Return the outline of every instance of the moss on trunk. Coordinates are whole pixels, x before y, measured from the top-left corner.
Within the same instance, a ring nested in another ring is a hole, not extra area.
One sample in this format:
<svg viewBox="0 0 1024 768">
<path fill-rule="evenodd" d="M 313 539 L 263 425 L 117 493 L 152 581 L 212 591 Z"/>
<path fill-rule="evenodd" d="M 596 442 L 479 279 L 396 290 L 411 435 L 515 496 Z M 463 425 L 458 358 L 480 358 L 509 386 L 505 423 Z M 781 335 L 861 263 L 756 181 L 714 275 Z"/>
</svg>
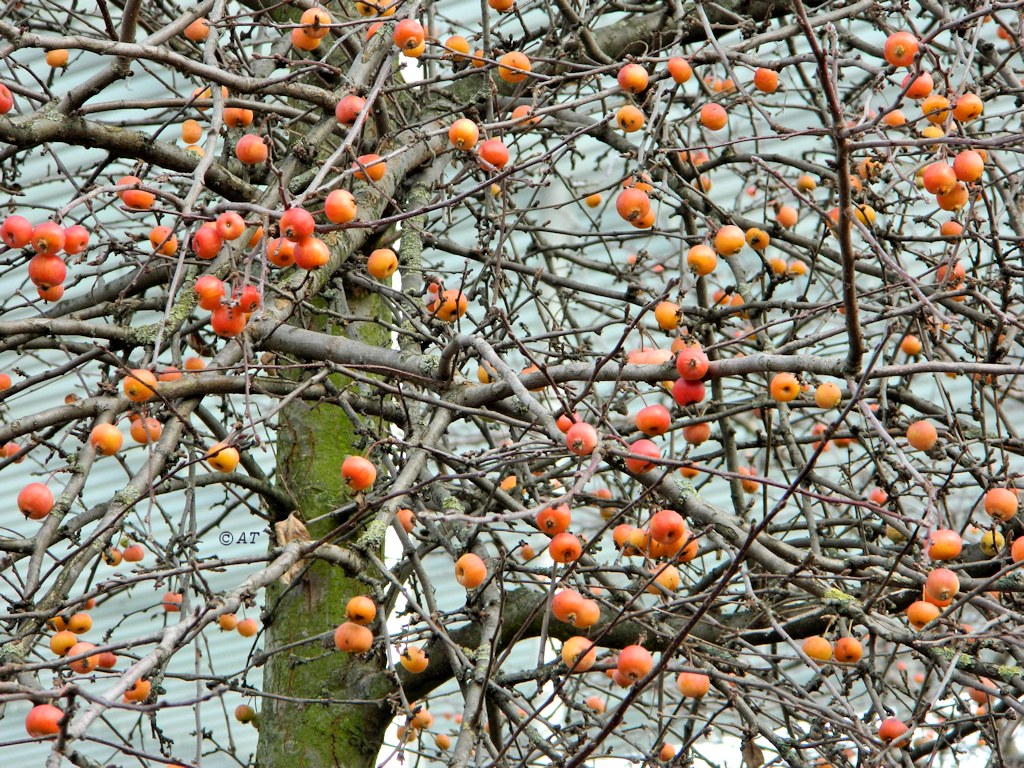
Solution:
<svg viewBox="0 0 1024 768">
<path fill-rule="evenodd" d="M 337 565 L 317 561 L 312 563 L 288 585 L 278 583 L 266 590 L 266 651 L 270 656 L 264 668 L 263 700 L 257 763 L 261 768 L 340 766 L 356 768 L 374 766 L 392 715 L 388 695 L 390 690 L 383 651 L 377 646 L 364 656 L 338 652 L 333 643 L 332 631 L 345 620 L 345 607 L 352 595 L 372 593 L 372 574 L 350 574 Z M 294 501 L 298 516 L 306 522 L 311 538 L 322 538 L 346 521 L 330 513 L 352 499 L 341 480 L 340 467 L 346 455 L 363 452 L 361 438 L 343 408 L 325 403 L 312 405 L 299 401 L 287 405 L 279 415 L 277 454 L 278 483 Z M 388 344 L 388 331 L 370 322 L 348 323 L 344 333 L 368 343 Z M 384 312 L 373 296 L 338 296 L 345 304 L 346 313 L 378 318 Z M 331 379 L 339 389 L 353 384 L 336 375 Z M 321 325 L 323 315 L 311 324 Z M 382 430 L 380 423 L 369 425 Z"/>
</svg>

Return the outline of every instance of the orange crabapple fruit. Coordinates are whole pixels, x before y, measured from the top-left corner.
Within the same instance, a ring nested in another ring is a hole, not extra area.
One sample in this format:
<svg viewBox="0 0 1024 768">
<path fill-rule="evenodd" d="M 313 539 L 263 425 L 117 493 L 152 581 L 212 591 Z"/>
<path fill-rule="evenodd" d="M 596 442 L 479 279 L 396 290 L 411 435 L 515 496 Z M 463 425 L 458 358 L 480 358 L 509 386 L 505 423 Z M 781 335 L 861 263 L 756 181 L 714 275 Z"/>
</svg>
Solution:
<svg viewBox="0 0 1024 768">
<path fill-rule="evenodd" d="M 239 451 L 225 442 L 218 442 L 211 446 L 204 456 L 205 461 L 217 471 L 226 473 L 231 472 L 236 468 L 240 460 Z"/>
<path fill-rule="evenodd" d="M 647 88 L 649 80 L 648 74 L 645 68 L 639 64 L 631 63 L 623 66 L 619 71 L 617 77 L 618 84 L 622 90 L 632 94 L 638 94 Z"/>
<path fill-rule="evenodd" d="M 60 733 L 60 724 L 65 714 L 60 708 L 50 704 L 40 704 L 33 707 L 26 716 L 25 727 L 27 733 L 31 738 L 36 738 L 56 735 Z"/>
<path fill-rule="evenodd" d="M 906 436 L 909 443 L 913 448 L 923 451 L 929 451 L 936 444 L 938 436 L 935 426 L 926 420 L 921 420 L 913 422 L 909 425 L 906 431 Z"/>
<path fill-rule="evenodd" d="M 341 471 L 342 478 L 350 490 L 358 492 L 365 491 L 372 487 L 376 479 L 377 471 L 373 463 L 364 457 L 355 455 L 350 455 L 345 458 L 342 464 Z"/>
<path fill-rule="evenodd" d="M 710 677 L 704 673 L 684 672 L 679 673 L 677 680 L 677 688 L 681 695 L 688 698 L 699 698 L 707 694 L 710 689 Z"/>
<path fill-rule="evenodd" d="M 483 584 L 487 577 L 487 569 L 483 560 L 474 553 L 465 553 L 457 560 L 455 566 L 455 573 L 456 579 L 460 585 L 467 589 L 474 589 Z"/>
<path fill-rule="evenodd" d="M 985 512 L 993 518 L 1004 522 L 1010 520 L 1017 514 L 1018 504 L 1018 497 L 1013 491 L 1006 488 L 992 488 L 985 493 L 983 504 Z"/>
<path fill-rule="evenodd" d="M 634 455 L 625 460 L 626 467 L 631 473 L 638 474 L 643 474 L 655 468 L 656 464 L 649 459 L 657 461 L 661 459 L 661 455 L 660 450 L 655 443 L 646 439 L 640 439 L 629 445 L 629 453 Z"/>
<path fill-rule="evenodd" d="M 639 645 L 635 644 L 623 648 L 619 653 L 616 667 L 619 674 L 631 684 L 648 675 L 653 667 L 653 657 L 648 650 Z"/>
<path fill-rule="evenodd" d="M 919 41 L 912 33 L 905 31 L 898 31 L 888 37 L 883 48 L 884 58 L 892 67 L 911 67 L 919 48 Z"/>
<path fill-rule="evenodd" d="M 564 664 L 573 672 L 580 673 L 590 670 L 596 662 L 597 656 L 597 647 L 591 639 L 580 636 L 574 636 L 567 639 L 563 644 L 561 651 L 561 657 Z"/>
<path fill-rule="evenodd" d="M 345 622 L 338 626 L 334 633 L 334 641 L 336 648 L 340 651 L 359 654 L 367 652 L 373 644 L 373 633 L 367 627 L 350 622 Z"/>
</svg>

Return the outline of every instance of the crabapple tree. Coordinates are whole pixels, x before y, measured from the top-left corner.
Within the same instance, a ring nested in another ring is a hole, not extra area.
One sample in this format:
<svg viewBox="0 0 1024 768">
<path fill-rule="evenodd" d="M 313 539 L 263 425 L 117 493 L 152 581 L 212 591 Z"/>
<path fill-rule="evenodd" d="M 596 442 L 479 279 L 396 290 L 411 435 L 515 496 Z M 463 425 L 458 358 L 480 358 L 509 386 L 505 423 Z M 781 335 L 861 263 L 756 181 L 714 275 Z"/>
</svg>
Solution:
<svg viewBox="0 0 1024 768">
<path fill-rule="evenodd" d="M 0 743 L 51 765 L 369 766 L 403 760 L 450 765 L 719 764 L 725 748 L 749 766 L 878 765 L 1021 764 L 1014 728 L 1024 711 L 1023 529 L 1018 514 L 1022 414 L 1022 4 L 923 0 L 734 0 L 683 2 L 246 0 L 71 2 L 6 2 L 0 15 L 0 480 L 9 497 L 0 532 Z"/>
</svg>

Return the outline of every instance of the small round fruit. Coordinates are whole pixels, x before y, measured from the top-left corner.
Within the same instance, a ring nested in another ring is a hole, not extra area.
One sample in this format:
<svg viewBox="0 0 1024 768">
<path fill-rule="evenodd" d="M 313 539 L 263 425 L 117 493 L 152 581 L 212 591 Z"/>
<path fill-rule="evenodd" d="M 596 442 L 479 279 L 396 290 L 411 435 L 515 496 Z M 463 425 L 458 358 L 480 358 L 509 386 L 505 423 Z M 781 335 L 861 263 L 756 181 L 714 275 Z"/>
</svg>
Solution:
<svg viewBox="0 0 1024 768">
<path fill-rule="evenodd" d="M 240 308 L 228 305 L 217 306 L 210 318 L 211 328 L 217 336 L 224 338 L 232 338 L 237 336 L 245 329 L 248 317 Z"/>
<path fill-rule="evenodd" d="M 346 606 L 346 619 L 351 622 L 364 626 L 370 624 L 376 616 L 377 612 L 376 605 L 372 599 L 364 595 L 356 595 L 349 600 Z"/>
<path fill-rule="evenodd" d="M 972 93 L 967 93 L 959 96 L 954 105 L 953 114 L 956 120 L 965 123 L 975 119 L 983 113 L 984 106 L 980 97 Z"/>
<path fill-rule="evenodd" d="M 796 399 L 799 395 L 801 391 L 801 387 L 797 378 L 794 374 L 786 372 L 782 372 L 775 375 L 770 382 L 770 391 L 772 398 L 779 402 L 790 402 Z"/>
<path fill-rule="evenodd" d="M 937 529 L 932 531 L 928 539 L 927 551 L 930 558 L 937 561 L 946 561 L 954 559 L 960 555 L 963 545 L 961 536 L 957 531 L 950 529 Z"/>
<path fill-rule="evenodd" d="M 221 614 L 218 618 L 218 625 L 222 631 L 236 631 L 239 620 L 236 614 L 232 613 L 227 613 L 225 614 Z"/>
<path fill-rule="evenodd" d="M 155 194 L 142 189 L 131 188 L 120 191 L 118 195 L 126 207 L 137 210 L 147 210 L 151 208 L 155 202 L 156 198 Z M 123 176 L 117 182 L 117 186 L 126 186 L 141 185 L 141 179 L 134 176 Z"/>
<path fill-rule="evenodd" d="M 709 130 L 716 131 L 723 129 L 728 124 L 728 115 L 724 107 L 716 103 L 708 103 L 701 108 L 699 119 L 702 125 Z"/>
<path fill-rule="evenodd" d="M 329 13 L 322 7 L 307 8 L 300 17 L 300 23 L 303 25 L 302 30 L 309 36 L 317 39 L 321 39 L 329 33 L 332 19 Z"/>
<path fill-rule="evenodd" d="M 979 542 L 979 545 L 983 553 L 988 557 L 996 557 L 1003 548 L 1005 541 L 1005 537 L 998 530 L 992 530 L 984 532 Z"/>
<path fill-rule="evenodd" d="M 110 424 L 98 424 L 91 430 L 89 438 L 89 442 L 98 455 L 105 456 L 113 455 L 119 451 L 123 443 L 123 436 L 119 429 L 114 425 Z"/>
<path fill-rule="evenodd" d="M 67 66 L 69 59 L 69 51 L 66 49 L 50 49 L 45 55 L 45 60 L 48 65 L 53 68 L 62 68 Z"/>
<path fill-rule="evenodd" d="M 1024 561 L 1024 536 L 1020 536 L 1014 540 L 1011 549 L 1011 558 L 1014 563 L 1018 563 Z"/>
<path fill-rule="evenodd" d="M 56 256 L 63 248 L 65 244 L 65 238 L 64 229 L 54 221 L 46 221 L 35 226 L 32 231 L 31 244 L 37 254 L 42 255 Z"/>
<path fill-rule="evenodd" d="M 399 264 L 397 256 L 393 250 L 389 248 L 381 248 L 373 251 L 368 258 L 367 263 L 367 272 L 376 279 L 383 280 L 390 278 L 397 269 Z"/>
<path fill-rule="evenodd" d="M 649 674 L 653 666 L 653 658 L 650 652 L 641 646 L 634 644 L 624 648 L 620 651 L 617 661 L 617 670 L 622 677 L 632 683 L 637 681 Z"/>
<path fill-rule="evenodd" d="M 831 643 L 826 638 L 820 636 L 815 636 L 807 637 L 802 644 L 802 650 L 809 657 L 818 661 L 827 661 L 832 659 L 833 653 L 833 648 Z"/>
<path fill-rule="evenodd" d="M 917 357 L 922 351 L 923 345 L 919 337 L 908 333 L 901 341 L 900 346 L 900 350 L 909 357 Z"/>
<path fill-rule="evenodd" d="M 906 613 L 908 620 L 912 627 L 918 630 L 922 629 L 941 614 L 941 609 L 937 606 L 929 602 L 922 600 L 913 602 L 907 609 Z"/>
<path fill-rule="evenodd" d="M 946 121 L 949 111 L 949 100 L 944 96 L 933 94 L 921 102 L 921 110 L 926 120 L 934 126 L 940 126 Z"/>
<path fill-rule="evenodd" d="M 397 510 L 396 515 L 396 519 L 406 533 L 412 533 L 415 527 L 415 516 L 412 510 L 407 508 L 402 508 Z"/>
<path fill-rule="evenodd" d="M 642 409 L 635 415 L 635 422 L 639 431 L 650 437 L 661 435 L 668 431 L 671 423 L 671 414 L 667 408 L 659 403 Z"/>
<path fill-rule="evenodd" d="M 340 99 L 335 109 L 335 117 L 338 122 L 343 125 L 352 125 L 356 120 L 358 116 L 366 107 L 366 99 L 355 94 L 348 94 Z"/>
<path fill-rule="evenodd" d="M 679 305 L 675 302 L 663 301 L 657 304 L 654 310 L 655 319 L 658 325 L 662 330 L 669 331 L 675 330 L 679 324 L 681 313 Z"/>
<path fill-rule="evenodd" d="M 117 547 L 112 547 L 104 550 L 101 556 L 105 563 L 110 566 L 115 567 L 121 563 L 123 558 L 121 551 Z"/>
<path fill-rule="evenodd" d="M 582 611 L 585 600 L 578 592 L 570 589 L 566 589 L 558 592 L 553 596 L 551 604 L 551 613 L 559 622 L 576 624 L 579 612 Z"/>
<path fill-rule="evenodd" d="M 238 465 L 240 458 L 238 450 L 225 442 L 218 442 L 211 446 L 204 456 L 205 461 L 213 468 L 220 472 L 232 472 Z"/>
<path fill-rule="evenodd" d="M 914 422 L 908 426 L 906 434 L 909 443 L 914 449 L 925 451 L 931 450 L 937 442 L 938 435 L 935 426 L 928 421 L 924 420 L 920 420 Z"/>
<path fill-rule="evenodd" d="M 52 652 L 58 656 L 63 656 L 67 655 L 69 650 L 78 642 L 77 634 L 67 629 L 57 632 L 50 638 L 49 645 Z"/>
<path fill-rule="evenodd" d="M 373 634 L 367 627 L 350 622 L 345 622 L 337 627 L 334 633 L 334 642 L 338 650 L 351 653 L 365 653 L 371 648 L 373 641 Z"/>
<path fill-rule="evenodd" d="M 426 670 L 429 665 L 429 657 L 423 649 L 415 646 L 409 646 L 399 655 L 399 660 L 404 669 L 412 674 L 418 674 Z"/>
<path fill-rule="evenodd" d="M 474 553 L 466 553 L 459 558 L 455 565 L 455 576 L 458 583 L 467 589 L 474 589 L 483 584 L 487 577 L 487 569 L 483 560 Z"/>
<path fill-rule="evenodd" d="M 569 451 L 574 454 L 580 456 L 590 455 L 598 443 L 599 438 L 596 429 L 591 425 L 585 422 L 576 422 L 566 431 L 566 445 Z"/>
<path fill-rule="evenodd" d="M 90 234 L 88 229 L 81 225 L 72 225 L 64 230 L 65 241 L 64 244 L 64 252 L 70 255 L 74 255 L 84 252 L 88 246 L 89 238 Z"/>
<path fill-rule="evenodd" d="M 699 244 L 690 248 L 687 253 L 687 266 L 698 276 L 705 276 L 710 274 L 715 271 L 718 263 L 718 256 L 712 248 L 703 244 Z"/>
<path fill-rule="evenodd" d="M 506 146 L 500 139 L 492 138 L 481 143 L 477 148 L 477 153 L 480 159 L 492 167 L 500 170 L 505 167 L 510 158 L 509 152 Z"/>
<path fill-rule="evenodd" d="M 708 440 L 711 435 L 711 428 L 710 423 L 706 422 L 700 422 L 683 428 L 683 438 L 688 444 L 696 446 L 702 444 Z"/>
<path fill-rule="evenodd" d="M 353 166 L 354 171 L 353 175 L 355 179 L 363 181 L 371 181 L 376 182 L 382 180 L 386 174 L 387 168 L 386 162 L 380 155 L 373 153 L 358 156 Z"/>
<path fill-rule="evenodd" d="M 699 698 L 707 694 L 710 689 L 710 677 L 704 673 L 685 672 L 681 672 L 677 678 L 677 689 L 684 697 L 693 698 Z"/>
<path fill-rule="evenodd" d="M 666 67 L 670 75 L 676 84 L 680 84 L 684 83 L 690 79 L 692 75 L 692 67 L 686 60 L 680 57 L 673 57 L 668 60 Z"/>
<path fill-rule="evenodd" d="M 152 687 L 151 682 L 147 680 L 141 679 L 135 682 L 132 687 L 126 690 L 124 694 L 124 700 L 127 702 L 141 702 L 146 700 L 150 695 Z"/>
<path fill-rule="evenodd" d="M 644 191 L 634 187 L 621 190 L 616 199 L 616 209 L 621 218 L 631 223 L 642 219 L 648 215 L 652 209 L 650 199 Z"/>
<path fill-rule="evenodd" d="M 842 637 L 836 641 L 833 650 L 833 656 L 835 660 L 840 663 L 856 663 L 862 658 L 863 652 L 863 647 L 859 640 L 851 637 Z"/>
<path fill-rule="evenodd" d="M 32 257 L 28 266 L 28 274 L 31 281 L 40 289 L 47 290 L 64 282 L 67 274 L 67 268 L 62 258 L 56 255 L 40 253 Z"/>
<path fill-rule="evenodd" d="M 52 492 L 45 484 L 34 482 L 25 486 L 18 494 L 17 501 L 20 512 L 30 519 L 39 520 L 45 517 L 52 511 L 54 504 L 54 497 Z"/>
<path fill-rule="evenodd" d="M 358 214 L 357 206 L 354 196 L 348 190 L 336 189 L 329 193 L 325 201 L 324 213 L 330 222 L 337 224 L 346 224 L 356 219 Z"/>
<path fill-rule="evenodd" d="M 202 17 L 195 20 L 188 25 L 183 32 L 184 36 L 189 40 L 195 42 L 203 42 L 208 38 L 210 31 L 210 26 L 207 19 Z"/>
<path fill-rule="evenodd" d="M 567 639 L 564 643 L 561 650 L 561 657 L 564 664 L 573 672 L 581 673 L 590 670 L 596 662 L 597 656 L 597 647 L 591 639 L 580 636 L 574 636 Z"/>
<path fill-rule="evenodd" d="M 259 632 L 259 624 L 257 620 L 252 618 L 248 618 L 242 620 L 237 623 L 236 628 L 239 634 L 244 637 L 253 637 Z"/>
<path fill-rule="evenodd" d="M 25 217 L 15 214 L 6 218 L 0 226 L 0 240 L 10 248 L 23 248 L 31 242 L 33 227 Z"/>
<path fill-rule="evenodd" d="M 943 195 L 948 193 L 956 187 L 958 181 L 954 169 L 946 163 L 939 161 L 927 165 L 921 175 L 921 181 L 928 192 L 935 195 Z"/>
<path fill-rule="evenodd" d="M 754 74 L 753 81 L 755 88 L 760 91 L 769 94 L 773 93 L 778 89 L 779 81 L 779 74 L 773 70 L 761 67 L 757 69 Z"/>
<path fill-rule="evenodd" d="M 841 402 L 842 396 L 841 390 L 838 385 L 832 382 L 826 382 L 816 387 L 814 397 L 816 405 L 821 408 L 826 409 L 830 409 L 835 407 Z"/>
<path fill-rule="evenodd" d="M 35 738 L 56 735 L 60 732 L 60 723 L 65 713 L 57 707 L 49 704 L 41 704 L 33 707 L 29 712 L 25 721 L 25 729 L 29 736 Z"/>
<path fill-rule="evenodd" d="M 282 214 L 279 224 L 281 235 L 292 242 L 298 243 L 312 236 L 315 229 L 315 220 L 309 212 L 302 208 L 293 207 L 288 209 Z"/>
<path fill-rule="evenodd" d="M 739 253 L 746 241 L 745 234 L 741 228 L 734 225 L 726 225 L 719 229 L 715 234 L 713 241 L 714 250 L 720 255 L 725 256 L 731 256 Z"/>
<path fill-rule="evenodd" d="M 571 511 L 567 504 L 561 504 L 559 505 L 550 505 L 541 510 L 536 516 L 535 520 L 539 529 L 544 533 L 550 536 L 559 534 L 567 530 L 571 523 Z"/>
<path fill-rule="evenodd" d="M 911 32 L 901 31 L 892 34 L 888 37 L 884 45 L 883 51 L 885 59 L 889 64 L 895 67 L 908 67 L 912 65 L 919 48 L 919 41 Z"/>
<path fill-rule="evenodd" d="M 122 389 L 126 397 L 133 402 L 145 402 L 154 396 L 157 383 L 157 379 L 154 373 L 145 369 L 135 369 L 130 371 L 123 382 Z"/>
<path fill-rule="evenodd" d="M 555 562 L 562 564 L 566 564 L 574 562 L 582 555 L 582 545 L 580 541 L 574 534 L 567 532 L 557 533 L 551 540 L 548 549 L 549 554 Z"/>
<path fill-rule="evenodd" d="M 473 149 L 476 145 L 479 138 L 479 130 L 477 124 L 473 121 L 467 118 L 460 118 L 453 123 L 449 128 L 448 134 L 450 142 L 456 149 L 467 151 Z"/>
<path fill-rule="evenodd" d="M 77 635 L 83 634 L 89 631 L 93 625 L 93 621 L 90 614 L 86 612 L 77 612 L 70 617 L 67 621 L 67 629 Z"/>
<path fill-rule="evenodd" d="M 93 655 L 85 655 L 84 658 L 80 658 L 69 662 L 68 665 L 71 669 L 82 674 L 87 674 L 94 671 L 98 666 L 98 654 Z M 68 650 L 67 656 L 72 658 L 86 654 L 90 654 L 97 647 L 91 643 L 83 641 L 79 641 Z"/>
<path fill-rule="evenodd" d="M 660 451 L 655 443 L 646 439 L 640 439 L 632 443 L 629 447 L 629 453 L 635 456 L 625 460 L 626 467 L 632 474 L 643 474 L 655 468 L 656 464 L 649 459 L 660 460 L 661 456 Z"/>
<path fill-rule="evenodd" d="M 942 604 L 954 598 L 959 591 L 959 579 L 953 571 L 947 568 L 935 568 L 928 574 L 925 584 L 925 590 L 930 597 Z"/>
<path fill-rule="evenodd" d="M 661 509 L 652 516 L 649 526 L 649 535 L 651 539 L 662 544 L 671 545 L 677 545 L 683 542 L 687 534 L 685 522 L 681 515 L 673 509 Z"/>
<path fill-rule="evenodd" d="M 112 652 L 106 651 L 98 655 L 98 669 L 110 670 L 116 667 L 118 660 L 117 656 Z"/>
<path fill-rule="evenodd" d="M 261 136 L 257 134 L 245 134 L 237 142 L 235 148 L 235 155 L 244 165 L 259 165 L 265 163 L 269 156 L 269 149 L 265 139 Z"/>
<path fill-rule="evenodd" d="M 632 94 L 636 94 L 640 93 L 647 88 L 649 80 L 648 74 L 645 68 L 638 64 L 631 63 L 624 66 L 619 70 L 617 77 L 618 84 L 622 90 Z"/>
<path fill-rule="evenodd" d="M 631 133 L 640 130 L 645 125 L 645 118 L 644 114 L 640 109 L 633 105 L 625 105 L 620 108 L 616 114 L 616 122 L 625 133 Z"/>
<path fill-rule="evenodd" d="M 690 381 L 696 381 L 704 378 L 709 368 L 709 359 L 700 344 L 695 342 L 682 345 L 675 359 L 675 367 L 681 378 Z"/>
<path fill-rule="evenodd" d="M 1005 488 L 992 488 L 985 493 L 983 505 L 986 513 L 995 519 L 1005 522 L 1011 519 L 1017 514 L 1018 504 L 1018 497 L 1013 491 Z"/>
<path fill-rule="evenodd" d="M 183 593 L 170 591 L 164 594 L 161 600 L 161 606 L 165 612 L 180 612 L 181 607 L 183 600 Z"/>
<path fill-rule="evenodd" d="M 156 226 L 149 232 L 149 241 L 155 253 L 166 256 L 174 256 L 178 249 L 178 241 L 170 227 L 162 226 Z"/>
<path fill-rule="evenodd" d="M 398 48 L 405 52 L 411 52 L 418 48 L 425 41 L 425 31 L 421 24 L 413 19 L 407 18 L 398 22 L 393 33 L 393 41 Z"/>
<path fill-rule="evenodd" d="M 510 83 L 517 83 L 527 79 L 531 70 L 531 63 L 528 57 L 523 53 L 516 51 L 512 51 L 501 56 L 498 60 L 498 74 L 501 79 Z"/>
<path fill-rule="evenodd" d="M 366 458 L 356 455 L 346 456 L 342 464 L 341 471 L 342 477 L 349 489 L 356 492 L 366 491 L 372 487 L 376 479 L 377 473 L 375 465 Z"/>
<path fill-rule="evenodd" d="M 958 153 L 953 162 L 953 170 L 956 177 L 960 182 L 970 183 L 978 181 L 982 176 L 984 172 L 984 161 L 979 153 L 968 149 Z"/>
<path fill-rule="evenodd" d="M 895 746 L 899 746 L 906 741 L 902 738 L 909 732 L 909 727 L 902 721 L 894 717 L 888 717 L 881 722 L 878 729 L 879 738 L 886 743 L 892 743 L 896 742 Z"/>
<path fill-rule="evenodd" d="M 597 624 L 601 618 L 601 611 L 599 603 L 595 600 L 581 598 L 581 602 L 576 612 L 576 614 L 572 622 L 575 627 L 579 629 L 587 629 Z"/>
</svg>

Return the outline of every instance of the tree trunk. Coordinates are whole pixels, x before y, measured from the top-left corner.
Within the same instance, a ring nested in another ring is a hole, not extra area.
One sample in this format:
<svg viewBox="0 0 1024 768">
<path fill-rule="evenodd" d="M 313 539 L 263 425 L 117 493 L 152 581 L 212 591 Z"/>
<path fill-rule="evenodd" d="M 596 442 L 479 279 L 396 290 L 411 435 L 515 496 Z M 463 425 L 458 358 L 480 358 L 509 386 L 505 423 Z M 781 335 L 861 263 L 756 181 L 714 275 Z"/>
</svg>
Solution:
<svg viewBox="0 0 1024 768">
<path fill-rule="evenodd" d="M 372 583 L 362 574 L 352 574 L 336 564 L 313 560 L 287 584 L 280 582 L 267 589 L 265 617 L 266 637 L 263 691 L 266 696 L 261 714 L 257 764 L 263 768 L 280 768 L 284 766 L 343 766 L 355 768 L 374 766 L 392 715 L 388 703 L 389 690 L 385 654 L 378 645 L 362 657 L 336 650 L 331 633 L 345 618 L 345 607 L 351 596 L 372 593 Z M 344 410 L 336 405 L 294 402 L 280 412 L 277 451 L 278 484 L 294 499 L 297 516 L 306 522 L 311 538 L 324 537 L 346 521 L 337 515 L 327 514 L 353 499 L 341 480 L 340 467 L 346 455 L 364 452 L 354 425 Z M 387 334 L 368 324 L 352 324 L 346 332 L 370 343 L 387 344 Z M 346 313 L 380 311 L 380 307 L 359 306 L 361 300 L 347 297 Z M 340 388 L 347 385 L 336 376 L 331 381 Z"/>
</svg>

